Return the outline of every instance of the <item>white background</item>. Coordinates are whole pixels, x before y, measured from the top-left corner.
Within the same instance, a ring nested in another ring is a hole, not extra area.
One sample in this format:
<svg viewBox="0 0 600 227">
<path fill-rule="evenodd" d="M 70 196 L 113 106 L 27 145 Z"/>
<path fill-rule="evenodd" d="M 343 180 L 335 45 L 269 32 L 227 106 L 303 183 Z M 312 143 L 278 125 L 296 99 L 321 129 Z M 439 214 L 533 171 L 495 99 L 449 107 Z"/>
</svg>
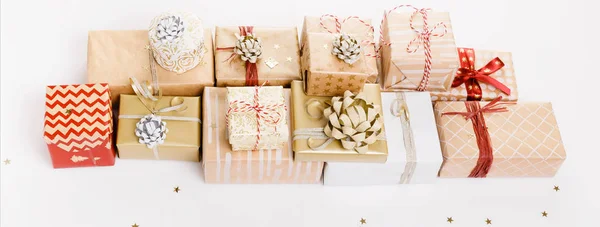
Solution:
<svg viewBox="0 0 600 227">
<path fill-rule="evenodd" d="M 300 226 L 355 227 L 362 216 L 370 227 L 431 226 L 486 226 L 484 220 L 489 217 L 495 226 L 600 226 L 599 152 L 598 90 L 600 83 L 598 65 L 600 16 L 592 1 L 579 0 L 559 1 L 454 1 L 446 0 L 412 1 L 419 7 L 428 7 L 450 12 L 458 46 L 508 51 L 513 53 L 521 101 L 552 101 L 569 157 L 554 179 L 460 179 L 444 180 L 436 185 L 409 185 L 366 187 L 327 187 L 319 185 L 208 185 L 203 183 L 200 164 L 183 162 L 118 160 L 115 166 L 103 168 L 53 169 L 42 135 L 45 93 L 44 85 L 82 83 L 86 82 L 87 31 L 98 29 L 145 29 L 154 16 L 169 9 L 192 11 L 203 18 L 205 25 L 301 26 L 303 16 L 329 13 L 343 16 L 354 15 L 371 18 L 378 24 L 385 9 L 407 2 L 367 0 L 363 2 L 314 0 L 294 1 L 257 0 L 183 1 L 168 0 L 22 1 L 1 1 L 1 160 L 10 159 L 10 165 L 1 164 L 1 227 L 43 226 L 78 227 L 82 226 L 127 227 L 135 223 L 142 227 L 173 226 Z M 452 225 L 445 221 L 450 215 L 455 221 Z M 560 185 L 560 192 L 552 191 L 553 185 Z M 174 186 L 182 187 L 179 194 L 173 192 Z M 546 219 L 540 215 L 545 209 L 549 214 Z"/>
</svg>

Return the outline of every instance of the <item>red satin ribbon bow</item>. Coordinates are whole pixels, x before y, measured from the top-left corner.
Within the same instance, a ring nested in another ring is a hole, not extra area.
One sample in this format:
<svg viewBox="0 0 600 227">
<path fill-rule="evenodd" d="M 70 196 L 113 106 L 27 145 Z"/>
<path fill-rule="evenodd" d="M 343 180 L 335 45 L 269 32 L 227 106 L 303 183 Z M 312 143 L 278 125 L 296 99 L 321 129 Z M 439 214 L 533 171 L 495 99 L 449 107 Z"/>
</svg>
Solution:
<svg viewBox="0 0 600 227">
<path fill-rule="evenodd" d="M 251 63 L 247 60 L 245 63 L 246 70 L 245 79 L 245 86 L 258 86 L 258 72 L 256 63 Z M 253 26 L 239 26 L 240 36 L 246 36 L 249 34 L 253 33 Z M 226 47 L 222 48 L 216 48 L 216 50 L 232 50 L 235 48 L 233 47 Z M 231 53 L 233 54 L 225 61 L 228 61 L 235 57 L 235 53 Z"/>
<path fill-rule="evenodd" d="M 479 151 L 479 156 L 476 165 L 471 172 L 468 177 L 481 178 L 486 177 L 492 166 L 493 160 L 493 149 L 490 136 L 484 118 L 484 113 L 489 113 L 506 112 L 508 111 L 505 106 L 499 106 L 505 103 L 499 103 L 503 96 L 500 96 L 495 99 L 483 107 L 480 107 L 480 103 L 477 101 L 466 101 L 465 104 L 467 112 L 448 112 L 442 113 L 442 116 L 447 115 L 460 115 L 468 120 L 470 119 L 473 125 L 473 129 Z"/>
<path fill-rule="evenodd" d="M 258 149 L 257 148 L 261 138 L 260 133 L 261 135 L 260 127 L 261 129 L 261 119 L 266 123 L 272 125 L 278 124 L 282 117 L 282 116 L 277 109 L 283 107 L 285 108 L 285 105 L 281 103 L 275 104 L 261 105 L 259 101 L 259 89 L 262 88 L 262 84 L 261 86 L 255 86 L 255 90 L 254 97 L 252 102 L 248 102 L 241 100 L 235 100 L 228 105 L 230 106 L 226 114 L 226 117 L 228 120 L 231 113 L 236 113 L 255 112 L 256 116 L 257 128 L 257 138 L 254 146 L 254 150 Z M 267 80 L 263 85 L 268 82 Z M 226 122 L 229 123 L 229 120 Z"/>
<path fill-rule="evenodd" d="M 475 71 L 475 54 L 473 48 L 458 48 L 459 57 L 461 66 L 458 70 L 451 87 L 456 87 L 460 86 L 464 83 L 467 90 L 467 101 L 478 101 L 482 99 L 482 91 L 479 82 L 485 83 L 495 87 L 507 95 L 511 95 L 511 89 L 494 78 L 490 76 L 492 74 L 501 69 L 505 64 L 497 57 L 490 61 L 483 67 Z"/>
</svg>

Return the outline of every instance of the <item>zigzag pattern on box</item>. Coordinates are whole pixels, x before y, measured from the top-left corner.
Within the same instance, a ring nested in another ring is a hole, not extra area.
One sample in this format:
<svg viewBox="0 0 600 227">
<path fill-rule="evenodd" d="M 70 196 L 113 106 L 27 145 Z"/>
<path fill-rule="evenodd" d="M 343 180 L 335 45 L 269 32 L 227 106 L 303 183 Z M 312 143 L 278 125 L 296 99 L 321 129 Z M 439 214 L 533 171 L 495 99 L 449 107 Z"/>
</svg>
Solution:
<svg viewBox="0 0 600 227">
<path fill-rule="evenodd" d="M 68 152 L 75 152 L 89 150 L 95 147 L 100 146 L 107 141 L 112 131 L 112 125 L 110 99 L 108 84 L 83 84 L 81 85 L 70 85 L 48 86 L 46 97 L 46 108 L 44 132 L 44 138 L 47 143 L 54 144 Z"/>
</svg>

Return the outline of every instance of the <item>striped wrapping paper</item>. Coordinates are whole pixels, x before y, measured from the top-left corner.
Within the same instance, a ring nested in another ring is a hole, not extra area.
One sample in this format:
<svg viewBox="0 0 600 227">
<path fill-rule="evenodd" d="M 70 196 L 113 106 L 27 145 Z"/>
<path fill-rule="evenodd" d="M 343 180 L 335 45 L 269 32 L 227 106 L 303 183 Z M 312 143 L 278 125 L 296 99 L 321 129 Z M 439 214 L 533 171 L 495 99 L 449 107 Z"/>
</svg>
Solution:
<svg viewBox="0 0 600 227">
<path fill-rule="evenodd" d="M 306 162 L 294 161 L 290 142 L 286 143 L 283 149 L 264 149 L 253 151 L 233 151 L 227 140 L 227 132 L 225 114 L 227 110 L 227 88 L 220 88 L 208 87 L 204 90 L 203 103 L 203 131 L 202 162 L 205 178 L 205 182 L 210 183 L 266 184 L 271 183 L 306 183 L 311 184 L 320 183 L 324 162 Z M 290 89 L 284 89 L 284 94 L 286 105 L 290 106 Z M 286 120 L 290 121 L 289 111 Z"/>
<path fill-rule="evenodd" d="M 413 13 L 411 10 L 404 12 L 392 12 L 384 20 L 382 26 L 382 33 L 385 43 L 390 43 L 390 45 L 382 45 L 381 55 L 382 59 L 383 91 L 414 90 L 419 86 L 423 77 L 425 64 L 425 54 L 423 50 L 423 45 L 418 45 L 418 42 L 414 42 L 410 47 L 409 44 L 417 36 L 416 32 L 411 29 L 410 24 L 411 17 Z M 435 36 L 431 37 L 431 42 L 432 68 L 428 87 L 427 91 L 445 91 L 449 90 L 457 68 L 459 67 L 458 55 L 453 32 L 449 15 L 447 12 L 442 12 L 428 11 L 428 23 L 430 29 L 440 22 L 444 22 L 446 33 L 442 36 Z M 413 24 L 416 30 L 423 30 L 423 17 L 419 14 L 413 18 Z M 432 33 L 437 34 L 444 33 L 444 26 L 440 26 Z M 407 51 L 408 46 L 412 49 L 418 48 L 413 54 Z"/>
</svg>

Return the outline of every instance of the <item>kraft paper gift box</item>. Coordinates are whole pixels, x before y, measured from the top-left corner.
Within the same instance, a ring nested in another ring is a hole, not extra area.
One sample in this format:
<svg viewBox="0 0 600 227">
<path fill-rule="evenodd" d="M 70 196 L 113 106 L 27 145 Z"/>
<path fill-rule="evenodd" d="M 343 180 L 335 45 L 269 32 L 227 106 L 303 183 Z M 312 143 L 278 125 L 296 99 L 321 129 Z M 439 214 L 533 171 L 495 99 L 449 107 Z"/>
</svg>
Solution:
<svg viewBox="0 0 600 227">
<path fill-rule="evenodd" d="M 303 91 L 303 81 L 294 81 L 292 84 L 292 103 L 291 110 L 292 114 L 293 148 L 295 156 L 295 160 L 299 161 L 352 162 L 367 162 L 382 163 L 386 162 L 388 154 L 388 148 L 384 137 L 385 131 L 383 124 L 381 124 L 381 133 L 373 143 L 368 145 L 366 152 L 359 152 L 355 149 L 346 149 L 339 140 L 335 140 L 329 141 L 324 133 L 324 129 L 328 124 L 327 117 L 323 116 L 325 105 L 331 101 L 333 97 L 311 96 L 307 96 Z M 365 96 L 366 101 L 374 104 L 375 108 L 372 114 L 378 113 L 381 114 L 381 95 L 379 85 L 375 84 L 366 84 L 361 94 Z M 383 123 L 383 116 L 380 115 L 379 122 Z M 376 107 L 380 107 L 378 112 Z"/>
<path fill-rule="evenodd" d="M 229 142 L 232 146 L 232 150 L 237 151 L 265 149 L 278 149 L 282 148 L 289 138 L 289 129 L 286 118 L 287 110 L 283 93 L 283 87 L 279 86 L 263 86 L 259 87 L 231 87 L 227 88 L 227 100 L 228 106 L 227 117 Z M 250 107 L 253 105 L 261 106 L 261 113 L 257 115 L 257 111 Z"/>
<path fill-rule="evenodd" d="M 167 132 L 163 143 L 150 148 L 145 144 L 140 143 L 140 138 L 136 134 L 137 124 L 141 118 L 152 113 L 147 108 L 136 95 L 121 95 L 117 136 L 117 148 L 119 153 L 119 157 L 123 159 L 155 159 L 166 160 L 199 161 L 200 135 L 201 128 L 200 119 L 200 97 L 185 97 L 163 96 L 156 104 L 156 109 L 163 109 L 177 104 L 177 100 L 182 100 L 186 107 L 178 111 L 165 112 L 157 114 L 166 125 Z"/>
<path fill-rule="evenodd" d="M 551 104 L 542 102 L 524 102 L 516 104 L 497 102 L 501 97 L 491 102 L 479 102 L 475 101 L 459 102 L 436 102 L 434 107 L 444 162 L 439 173 L 440 177 L 553 177 L 565 159 L 566 155 Z"/>
<path fill-rule="evenodd" d="M 112 144 L 112 115 L 109 89 L 108 84 L 84 84 L 80 85 L 68 85 L 46 86 L 46 109 L 44 121 L 44 138 L 49 150 L 54 168 L 98 166 L 112 166 L 115 162 L 115 153 Z"/>
<path fill-rule="evenodd" d="M 204 29 L 204 54 L 202 59 L 199 64 L 192 69 L 180 74 L 167 70 L 159 65 L 153 58 L 149 56 L 149 38 L 147 30 L 101 31 L 90 31 L 88 35 L 88 59 L 87 66 L 88 82 L 93 83 L 103 82 L 109 84 L 111 91 L 113 104 L 118 102 L 120 94 L 134 94 L 129 82 L 129 77 L 134 77 L 141 81 L 152 79 L 150 61 L 156 63 L 156 69 L 159 85 L 164 95 L 169 96 L 201 96 L 204 86 L 214 86 L 214 63 L 212 35 L 211 29 Z"/>
<path fill-rule="evenodd" d="M 432 101 L 490 101 L 502 95 L 504 101 L 517 101 L 518 97 L 517 85 L 515 75 L 512 59 L 512 54 L 508 52 L 491 51 L 466 48 L 458 48 L 460 63 L 460 67 L 452 84 L 452 88 L 446 92 L 431 92 Z"/>
<path fill-rule="evenodd" d="M 397 92 L 393 93 L 382 93 L 383 112 L 387 138 L 394 138 L 387 141 L 389 155 L 386 163 L 355 163 L 327 162 L 324 172 L 324 185 L 375 185 L 398 184 L 428 184 L 436 182 L 438 173 L 443 160 L 441 153 L 433 109 L 431 104 L 430 95 L 426 92 Z"/>
<path fill-rule="evenodd" d="M 208 87 L 204 90 L 203 101 L 203 141 L 202 162 L 206 183 L 239 183 L 243 184 L 282 183 L 320 183 L 324 162 L 310 162 L 294 161 L 291 146 L 291 139 L 288 135 L 285 147 L 278 149 L 262 149 L 251 151 L 233 151 L 228 141 L 225 114 L 227 110 L 227 89 Z M 283 89 L 286 106 L 290 101 L 290 89 Z M 288 111 L 285 115 L 287 122 L 291 119 Z"/>
<path fill-rule="evenodd" d="M 424 24 L 424 15 L 418 12 L 416 8 L 409 6 L 399 7 L 385 13 L 382 23 L 381 49 L 382 77 L 382 86 L 385 91 L 401 90 L 438 91 L 449 91 L 459 63 L 453 31 L 448 12 L 427 11 L 427 25 Z M 426 49 L 430 50 L 430 64 L 426 64 Z M 425 41 L 427 36 L 419 35 L 424 33 L 430 34 L 429 42 Z M 407 11 L 398 11 L 403 8 L 410 9 Z"/>
<path fill-rule="evenodd" d="M 305 15 L 302 33 L 302 41 L 301 50 L 306 40 L 309 33 L 336 33 L 336 20 L 341 24 L 340 31 L 347 34 L 352 34 L 359 40 L 363 41 L 362 49 L 367 56 L 377 56 L 374 38 L 374 32 L 371 21 L 370 19 L 361 19 L 357 17 L 348 17 L 344 19 L 329 15 L 325 15 L 320 17 L 306 16 Z M 366 57 L 365 61 L 368 68 L 368 72 L 369 78 L 365 81 L 368 83 L 376 83 L 378 75 L 377 57 Z"/>
<path fill-rule="evenodd" d="M 233 27 L 216 27 L 215 34 L 215 56 L 216 86 L 221 87 L 261 85 L 268 81 L 265 85 L 289 87 L 292 80 L 301 80 L 300 67 L 298 34 L 296 27 L 282 28 L 272 28 L 245 26 Z M 261 47 L 261 57 L 253 64 L 242 60 L 239 55 L 234 54 L 234 48 L 238 39 L 236 36 L 242 34 L 241 29 L 247 29 L 260 41 Z M 250 73 L 253 69 L 255 73 Z"/>
</svg>

